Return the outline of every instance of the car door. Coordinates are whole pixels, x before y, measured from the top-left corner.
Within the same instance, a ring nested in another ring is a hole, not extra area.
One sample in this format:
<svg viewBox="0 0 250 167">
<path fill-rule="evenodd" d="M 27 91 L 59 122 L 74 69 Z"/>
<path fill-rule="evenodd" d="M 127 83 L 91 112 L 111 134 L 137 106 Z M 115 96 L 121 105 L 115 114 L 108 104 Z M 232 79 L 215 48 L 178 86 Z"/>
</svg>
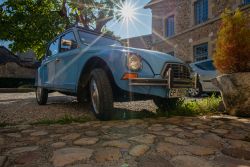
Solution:
<svg viewBox="0 0 250 167">
<path fill-rule="evenodd" d="M 42 81 L 44 86 L 46 87 L 53 88 L 54 86 L 55 68 L 55 61 L 57 56 L 59 52 L 59 38 L 55 39 L 57 40 L 52 41 L 49 45 L 47 50 L 45 59 L 43 60 L 42 67 L 43 73 L 43 77 Z"/>
<path fill-rule="evenodd" d="M 54 83 L 59 89 L 63 89 L 65 91 L 74 91 L 76 87 L 76 80 L 78 63 L 78 59 L 80 50 L 77 46 L 78 46 L 76 38 L 73 31 L 69 31 L 61 36 L 60 40 L 59 53 L 55 61 L 55 78 Z"/>
</svg>

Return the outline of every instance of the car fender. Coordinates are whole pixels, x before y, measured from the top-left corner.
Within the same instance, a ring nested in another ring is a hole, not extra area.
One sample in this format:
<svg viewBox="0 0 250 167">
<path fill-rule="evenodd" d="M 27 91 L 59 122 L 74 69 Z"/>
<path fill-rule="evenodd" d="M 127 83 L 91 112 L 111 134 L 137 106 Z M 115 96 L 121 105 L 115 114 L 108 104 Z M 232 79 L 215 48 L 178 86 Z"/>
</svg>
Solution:
<svg viewBox="0 0 250 167">
<path fill-rule="evenodd" d="M 85 53 L 79 58 L 78 62 L 79 66 L 78 74 L 77 76 L 79 82 L 81 78 L 81 76 L 84 72 L 85 69 L 84 69 L 91 60 L 99 59 L 103 61 L 107 66 L 111 72 L 113 78 L 116 85 L 117 86 L 122 89 L 128 91 L 130 90 L 127 80 L 122 80 L 124 73 L 129 72 L 130 72 L 127 67 L 127 61 L 126 52 L 124 52 L 120 50 L 103 50 L 99 52 L 96 52 L 89 50 Z M 152 69 L 152 68 L 147 61 L 143 59 L 143 69 L 139 71 L 138 70 L 139 77 L 154 77 L 154 73 Z M 96 62 L 90 62 L 94 64 Z"/>
</svg>

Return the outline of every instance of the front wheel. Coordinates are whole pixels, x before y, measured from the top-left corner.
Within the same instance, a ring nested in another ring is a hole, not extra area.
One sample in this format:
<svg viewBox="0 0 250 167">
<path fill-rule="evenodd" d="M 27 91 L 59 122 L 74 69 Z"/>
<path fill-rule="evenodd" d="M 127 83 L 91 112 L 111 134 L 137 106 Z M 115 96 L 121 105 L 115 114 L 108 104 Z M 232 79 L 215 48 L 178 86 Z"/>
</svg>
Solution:
<svg viewBox="0 0 250 167">
<path fill-rule="evenodd" d="M 153 99 L 154 102 L 157 107 L 161 110 L 165 111 L 171 109 L 175 109 L 173 108 L 177 107 L 178 103 L 180 99 L 178 98 L 171 98 L 167 99 L 163 98 L 157 98 Z"/>
<path fill-rule="evenodd" d="M 92 105 L 92 109 L 96 117 L 102 120 L 107 120 L 111 118 L 111 116 L 113 108 L 113 97 L 112 88 L 108 77 L 105 71 L 101 69 L 95 69 L 91 72 L 90 87 L 90 97 Z"/>
<path fill-rule="evenodd" d="M 38 104 L 41 105 L 45 105 L 47 103 L 48 95 L 48 90 L 46 89 L 41 87 L 37 87 L 36 90 L 36 99 Z"/>
</svg>

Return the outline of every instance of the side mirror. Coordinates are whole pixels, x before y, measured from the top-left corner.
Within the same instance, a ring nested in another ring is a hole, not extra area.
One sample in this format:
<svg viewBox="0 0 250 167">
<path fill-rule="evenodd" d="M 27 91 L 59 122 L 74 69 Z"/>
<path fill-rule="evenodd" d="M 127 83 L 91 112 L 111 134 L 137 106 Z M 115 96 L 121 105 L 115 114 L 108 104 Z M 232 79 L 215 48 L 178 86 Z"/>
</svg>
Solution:
<svg viewBox="0 0 250 167">
<path fill-rule="evenodd" d="M 72 49 L 77 48 L 77 43 L 74 41 L 62 39 L 61 44 L 62 46 L 69 47 Z"/>
</svg>

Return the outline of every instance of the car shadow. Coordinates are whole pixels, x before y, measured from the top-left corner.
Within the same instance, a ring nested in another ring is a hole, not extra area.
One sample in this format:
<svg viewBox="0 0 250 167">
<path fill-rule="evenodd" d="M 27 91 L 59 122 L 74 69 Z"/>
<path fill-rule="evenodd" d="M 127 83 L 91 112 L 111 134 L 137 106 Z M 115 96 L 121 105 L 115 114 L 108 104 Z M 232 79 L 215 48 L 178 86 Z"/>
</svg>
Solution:
<svg viewBox="0 0 250 167">
<path fill-rule="evenodd" d="M 145 109 L 144 109 L 140 111 L 135 111 L 128 109 L 121 108 L 117 108 L 115 107 L 111 117 L 111 120 L 126 120 L 133 119 L 150 118 L 158 116 L 156 115 L 158 114 L 151 112 L 153 111 L 149 111 Z"/>
</svg>

